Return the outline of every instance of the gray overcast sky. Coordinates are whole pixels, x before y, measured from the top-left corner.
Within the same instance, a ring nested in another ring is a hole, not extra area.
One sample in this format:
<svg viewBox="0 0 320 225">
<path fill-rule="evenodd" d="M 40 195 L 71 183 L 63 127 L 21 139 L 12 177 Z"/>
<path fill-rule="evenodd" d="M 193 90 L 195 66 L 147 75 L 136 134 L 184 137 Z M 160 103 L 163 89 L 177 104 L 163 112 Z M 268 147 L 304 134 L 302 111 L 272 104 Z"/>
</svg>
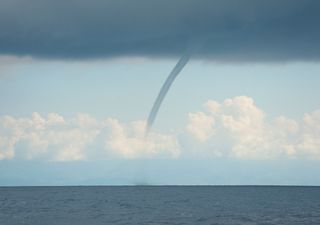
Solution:
<svg viewBox="0 0 320 225">
<path fill-rule="evenodd" d="M 203 47 L 193 54 L 202 57 L 216 58 L 216 60 L 247 61 L 320 60 L 320 41 L 320 2 L 316 0 L 270 0 L 266 1 L 250 0 L 162 0 L 138 0 L 134 1 L 126 0 L 58 0 L 54 1 L 32 0 L 1 0 L 0 5 L 0 54 L 27 55 L 54 58 L 89 58 L 137 55 L 162 57 L 180 55 L 189 45 L 199 44 Z"/>
</svg>

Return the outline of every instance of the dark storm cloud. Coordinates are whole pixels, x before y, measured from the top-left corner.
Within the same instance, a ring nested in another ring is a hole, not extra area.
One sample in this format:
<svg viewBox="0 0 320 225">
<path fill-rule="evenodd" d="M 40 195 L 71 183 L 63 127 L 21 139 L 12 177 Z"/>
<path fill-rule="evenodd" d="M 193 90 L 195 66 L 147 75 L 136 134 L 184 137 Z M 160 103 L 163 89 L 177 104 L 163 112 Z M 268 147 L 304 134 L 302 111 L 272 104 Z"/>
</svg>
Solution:
<svg viewBox="0 0 320 225">
<path fill-rule="evenodd" d="M 320 60 L 320 1 L 315 0 L 169 0 L 35 0 L 0 0 L 0 54 L 27 55 L 38 57 L 61 58 L 85 58 L 108 57 L 135 55 L 162 57 L 181 55 L 188 45 L 200 42 L 202 46 L 194 55 L 198 57 L 214 58 L 220 60 L 266 60 L 270 61 L 293 60 Z"/>
</svg>

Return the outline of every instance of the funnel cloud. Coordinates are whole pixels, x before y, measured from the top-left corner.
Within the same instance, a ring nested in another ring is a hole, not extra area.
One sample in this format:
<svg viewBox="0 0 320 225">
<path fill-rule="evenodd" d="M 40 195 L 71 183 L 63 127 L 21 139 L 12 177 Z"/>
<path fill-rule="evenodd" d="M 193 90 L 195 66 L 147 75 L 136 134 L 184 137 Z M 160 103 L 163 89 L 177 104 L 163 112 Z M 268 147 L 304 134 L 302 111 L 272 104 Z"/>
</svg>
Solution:
<svg viewBox="0 0 320 225">
<path fill-rule="evenodd" d="M 149 115 L 147 122 L 146 133 L 147 135 L 152 126 L 156 117 L 160 107 L 166 95 L 172 84 L 176 78 L 188 62 L 190 58 L 190 53 L 187 53 L 182 56 L 173 69 L 167 78 L 165 82 L 161 88 L 159 93 L 157 97 L 149 114 Z"/>
</svg>

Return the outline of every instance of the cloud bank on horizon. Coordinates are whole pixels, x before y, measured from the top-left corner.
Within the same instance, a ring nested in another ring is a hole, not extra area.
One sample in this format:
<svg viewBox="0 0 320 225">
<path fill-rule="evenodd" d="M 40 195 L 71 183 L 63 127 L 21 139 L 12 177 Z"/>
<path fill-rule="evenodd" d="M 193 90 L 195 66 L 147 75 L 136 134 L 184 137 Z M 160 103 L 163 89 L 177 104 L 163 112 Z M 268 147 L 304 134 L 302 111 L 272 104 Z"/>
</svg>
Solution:
<svg viewBox="0 0 320 225">
<path fill-rule="evenodd" d="M 293 60 L 312 61 L 320 59 L 320 28 L 318 24 L 320 20 L 320 2 L 315 0 L 271 0 L 267 1 L 249 0 L 172 0 L 139 0 L 135 1 L 123 0 L 58 0 L 54 1 L 32 0 L 1 0 L 0 5 L 0 55 L 30 56 L 39 58 L 78 59 L 83 58 L 88 59 L 106 57 L 131 56 L 165 57 L 180 56 L 190 43 L 203 42 L 203 47 L 194 53 L 195 57 L 208 58 L 223 61 L 288 61 Z"/>
<path fill-rule="evenodd" d="M 320 153 L 319 149 L 320 143 L 320 109 L 309 113 L 305 113 L 301 122 L 286 117 L 282 115 L 271 120 L 268 120 L 263 110 L 256 106 L 252 98 L 245 96 L 238 96 L 231 99 L 226 99 L 222 104 L 212 100 L 207 101 L 204 106 L 205 110 L 194 113 L 189 113 L 188 118 L 187 131 L 201 143 L 210 142 L 211 153 L 218 156 L 225 155 L 241 159 L 273 159 L 285 157 L 294 158 L 298 157 L 313 159 L 320 159 Z"/>
<path fill-rule="evenodd" d="M 270 120 L 260 108 L 256 106 L 252 98 L 245 96 L 236 96 L 220 103 L 212 100 L 207 101 L 204 105 L 204 110 L 188 114 L 188 121 L 183 132 L 175 132 L 163 133 L 152 131 L 145 139 L 145 121 L 135 121 L 127 123 L 123 123 L 113 117 L 100 121 L 89 115 L 79 113 L 73 118 L 67 119 L 56 113 L 50 113 L 45 117 L 36 112 L 29 118 L 16 118 L 12 116 L 1 116 L 0 121 L 0 160 L 21 159 L 19 160 L 70 161 L 105 159 L 170 158 L 217 158 L 221 157 L 234 158 L 242 160 L 296 158 L 320 160 L 320 109 L 304 115 L 300 122 L 283 116 L 279 116 Z"/>
<path fill-rule="evenodd" d="M 99 159 L 99 156 L 113 158 L 125 158 L 129 159 L 140 158 L 160 157 L 165 156 L 170 157 L 176 157 L 181 153 L 177 142 L 174 136 L 151 132 L 147 140 L 144 133 L 145 125 L 144 121 L 134 121 L 128 124 L 124 124 L 113 118 L 108 118 L 103 121 L 99 121 L 87 114 L 79 113 L 73 118 L 67 120 L 57 113 L 49 113 L 46 118 L 35 111 L 30 118 L 15 118 L 11 116 L 5 116 L 0 119 L 0 160 L 18 158 L 27 160 L 34 159 L 60 161 L 68 161 L 92 159 Z M 93 149 L 103 150 L 103 153 L 97 152 Z M 20 155 L 15 153 L 22 151 Z"/>
</svg>

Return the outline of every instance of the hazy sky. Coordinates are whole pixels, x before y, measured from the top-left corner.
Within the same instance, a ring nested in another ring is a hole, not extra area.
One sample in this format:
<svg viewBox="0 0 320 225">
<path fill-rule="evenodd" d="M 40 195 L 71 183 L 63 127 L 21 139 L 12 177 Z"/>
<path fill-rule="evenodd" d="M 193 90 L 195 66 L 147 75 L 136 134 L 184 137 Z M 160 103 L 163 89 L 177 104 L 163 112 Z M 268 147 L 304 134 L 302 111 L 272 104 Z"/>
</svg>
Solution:
<svg viewBox="0 0 320 225">
<path fill-rule="evenodd" d="M 0 185 L 57 185 L 80 184 L 283 184 L 320 185 L 320 106 L 319 102 L 320 92 L 320 51 L 318 1 L 249 1 L 157 1 L 89 1 L 36 1 L 3 0 L 0 6 Z M 145 138 L 145 121 L 161 86 L 165 79 L 185 50 L 197 45 L 190 60 L 173 85 L 161 108 L 150 134 Z"/>
</svg>

